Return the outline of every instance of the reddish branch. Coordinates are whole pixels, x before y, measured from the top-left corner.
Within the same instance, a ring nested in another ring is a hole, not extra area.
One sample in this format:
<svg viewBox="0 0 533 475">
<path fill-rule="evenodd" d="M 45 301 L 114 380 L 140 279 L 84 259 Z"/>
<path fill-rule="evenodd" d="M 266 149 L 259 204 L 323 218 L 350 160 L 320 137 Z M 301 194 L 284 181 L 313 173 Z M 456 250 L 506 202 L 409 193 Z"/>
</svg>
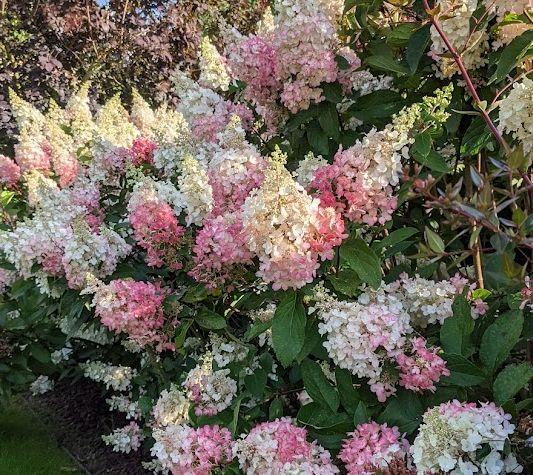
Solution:
<svg viewBox="0 0 533 475">
<path fill-rule="evenodd" d="M 424 7 L 431 23 L 435 28 L 442 39 L 458 67 L 460 72 L 464 79 L 467 87 L 481 115 L 491 132 L 507 154 L 511 151 L 509 146 L 503 138 L 484 107 L 470 76 L 466 68 L 460 55 L 451 43 L 442 28 L 440 23 L 429 7 L 428 0 L 423 0 Z"/>
</svg>

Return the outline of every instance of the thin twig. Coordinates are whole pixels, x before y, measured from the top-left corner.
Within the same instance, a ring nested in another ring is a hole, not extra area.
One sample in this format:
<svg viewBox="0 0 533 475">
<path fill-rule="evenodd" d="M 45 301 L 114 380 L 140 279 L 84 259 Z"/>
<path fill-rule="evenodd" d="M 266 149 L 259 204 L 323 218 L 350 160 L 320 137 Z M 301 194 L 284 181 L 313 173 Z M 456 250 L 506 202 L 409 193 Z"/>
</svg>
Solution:
<svg viewBox="0 0 533 475">
<path fill-rule="evenodd" d="M 427 0 L 423 0 L 423 4 L 430 21 L 441 37 L 449 52 L 452 56 L 459 69 L 469 91 L 483 119 L 498 142 L 502 147 L 507 155 L 512 151 L 509 146 L 500 133 L 487 112 L 480 98 L 469 74 L 465 66 L 461 57 L 449 40 L 440 23 L 431 11 Z"/>
</svg>

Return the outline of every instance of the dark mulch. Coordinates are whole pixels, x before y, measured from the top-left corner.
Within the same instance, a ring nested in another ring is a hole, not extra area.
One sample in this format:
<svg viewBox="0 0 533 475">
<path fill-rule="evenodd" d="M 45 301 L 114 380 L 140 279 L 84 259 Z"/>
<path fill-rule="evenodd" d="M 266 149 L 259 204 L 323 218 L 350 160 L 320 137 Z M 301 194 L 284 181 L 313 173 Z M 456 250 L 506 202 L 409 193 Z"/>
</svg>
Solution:
<svg viewBox="0 0 533 475">
<path fill-rule="evenodd" d="M 117 453 L 103 443 L 101 436 L 125 425 L 129 422 L 120 414 L 115 411 L 110 412 L 105 400 L 105 395 L 102 391 L 101 387 L 90 381 L 82 379 L 75 382 L 64 380 L 56 383 L 54 390 L 37 397 L 28 397 L 27 401 L 29 405 L 43 420 L 53 432 L 59 443 L 77 462 L 86 474 L 97 475 L 103 474 L 122 475 L 143 475 L 151 473 L 142 468 L 141 461 L 151 460 L 149 454 L 140 450 L 134 453 L 126 454 Z"/>
</svg>

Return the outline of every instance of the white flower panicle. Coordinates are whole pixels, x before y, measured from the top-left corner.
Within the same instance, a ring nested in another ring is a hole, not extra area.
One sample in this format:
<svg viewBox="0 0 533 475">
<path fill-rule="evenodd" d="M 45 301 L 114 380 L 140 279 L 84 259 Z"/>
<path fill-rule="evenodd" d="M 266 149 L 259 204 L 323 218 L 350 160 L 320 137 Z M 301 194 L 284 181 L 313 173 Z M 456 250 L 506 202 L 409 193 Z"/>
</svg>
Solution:
<svg viewBox="0 0 533 475">
<path fill-rule="evenodd" d="M 227 91 L 231 81 L 231 79 L 227 71 L 224 60 L 216 48 L 211 42 L 209 37 L 205 36 L 200 43 L 199 60 L 199 66 L 200 70 L 199 83 L 214 90 Z"/>
<path fill-rule="evenodd" d="M 104 443 L 113 447 L 113 451 L 127 454 L 140 448 L 143 438 L 141 430 L 139 426 L 136 422 L 132 422 L 125 427 L 114 430 L 111 434 L 101 436 Z"/>
<path fill-rule="evenodd" d="M 419 475 L 443 473 L 454 475 L 467 475 L 480 474 L 497 475 L 509 473 L 522 473 L 522 468 L 513 455 L 504 456 L 504 448 L 509 436 L 514 432 L 515 426 L 509 422 L 511 416 L 492 403 L 481 403 L 480 408 L 474 403 L 462 403 L 455 400 L 427 410 L 423 417 L 423 422 L 411 448 L 411 452 Z M 489 453 L 482 455 L 477 455 L 483 447 L 489 447 Z"/>
<path fill-rule="evenodd" d="M 43 375 L 39 375 L 36 380 L 31 383 L 30 387 L 30 391 L 33 396 L 41 395 L 52 390 L 54 386 L 54 382 L 47 376 Z"/>
<path fill-rule="evenodd" d="M 158 426 L 165 426 L 175 424 L 183 424 L 189 421 L 189 414 L 190 402 L 181 390 L 173 384 L 169 390 L 163 390 L 153 408 L 154 423 Z"/>
<path fill-rule="evenodd" d="M 98 361 L 92 361 L 80 364 L 80 366 L 84 372 L 84 376 L 96 382 L 103 383 L 107 389 L 110 389 L 122 392 L 130 389 L 132 380 L 137 374 L 136 370 L 130 367 L 122 366 L 116 366 Z"/>
<path fill-rule="evenodd" d="M 526 77 L 522 81 L 514 83 L 511 91 L 505 98 L 500 101 L 499 108 L 499 126 L 500 130 L 511 134 L 513 138 L 522 144 L 524 153 L 527 155 L 533 152 L 533 80 Z"/>
</svg>

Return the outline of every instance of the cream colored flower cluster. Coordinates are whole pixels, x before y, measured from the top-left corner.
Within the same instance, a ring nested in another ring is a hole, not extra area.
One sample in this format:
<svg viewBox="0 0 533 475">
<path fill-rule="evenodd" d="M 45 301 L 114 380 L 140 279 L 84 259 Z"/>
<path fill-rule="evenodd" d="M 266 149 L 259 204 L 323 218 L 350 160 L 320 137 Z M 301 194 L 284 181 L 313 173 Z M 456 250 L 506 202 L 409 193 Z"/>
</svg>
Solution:
<svg viewBox="0 0 533 475">
<path fill-rule="evenodd" d="M 487 60 L 484 55 L 488 47 L 488 34 L 483 30 L 478 30 L 471 34 L 470 23 L 472 16 L 478 5 L 478 0 L 439 0 L 435 6 L 440 6 L 442 15 L 439 19 L 444 32 L 453 46 L 461 54 L 466 70 L 474 70 L 486 64 Z M 448 56 L 448 50 L 443 40 L 436 29 L 432 25 L 431 30 L 431 55 L 439 65 L 439 75 L 445 78 L 452 76 L 459 71 L 454 59 Z"/>
<path fill-rule="evenodd" d="M 513 138 L 522 144 L 524 153 L 527 155 L 533 151 L 533 80 L 526 77 L 521 81 L 513 84 L 512 90 L 505 98 L 500 101 L 499 108 L 499 129 L 512 135 Z"/>
</svg>

